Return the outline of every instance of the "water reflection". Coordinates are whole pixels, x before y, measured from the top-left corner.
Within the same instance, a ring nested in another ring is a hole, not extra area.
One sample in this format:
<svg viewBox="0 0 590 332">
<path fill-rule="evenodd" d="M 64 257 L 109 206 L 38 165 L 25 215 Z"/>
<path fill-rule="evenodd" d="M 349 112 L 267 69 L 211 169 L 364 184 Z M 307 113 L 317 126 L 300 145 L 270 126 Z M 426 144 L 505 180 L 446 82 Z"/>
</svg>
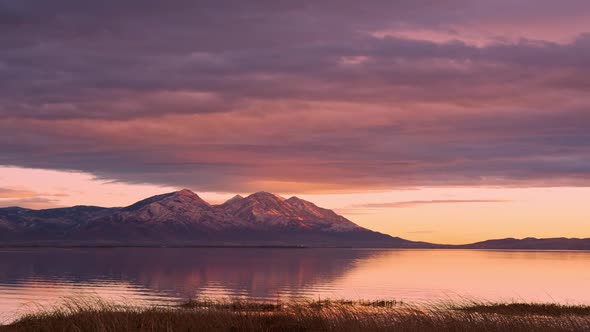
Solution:
<svg viewBox="0 0 590 332">
<path fill-rule="evenodd" d="M 117 248 L 109 249 L 0 249 L 0 313 L 13 312 L 27 302 L 52 303 L 61 297 L 71 295 L 97 295 L 108 299 L 123 300 L 135 303 L 165 304 L 197 296 L 224 297 L 246 297 L 251 299 L 334 298 L 352 298 L 357 299 L 394 298 L 409 301 L 428 301 L 446 299 L 459 296 L 495 300 L 554 301 L 574 303 L 590 303 L 590 252 L 532 252 L 498 251 L 314 249 L 230 249 Z"/>
<path fill-rule="evenodd" d="M 84 285 L 110 281 L 129 283 L 150 290 L 166 293 L 179 298 L 189 298 L 198 295 L 218 295 L 222 293 L 229 296 L 242 296 L 261 299 L 275 298 L 280 295 L 297 296 L 305 296 L 307 290 L 318 284 L 330 285 L 334 279 L 344 274 L 360 261 L 365 260 L 374 255 L 375 251 L 335 249 L 219 249 L 153 248 L 116 248 L 114 249 L 46 249 L 8 250 L 0 251 L 0 283 L 7 284 L 29 286 L 31 281 L 52 283 L 65 282 Z"/>
</svg>

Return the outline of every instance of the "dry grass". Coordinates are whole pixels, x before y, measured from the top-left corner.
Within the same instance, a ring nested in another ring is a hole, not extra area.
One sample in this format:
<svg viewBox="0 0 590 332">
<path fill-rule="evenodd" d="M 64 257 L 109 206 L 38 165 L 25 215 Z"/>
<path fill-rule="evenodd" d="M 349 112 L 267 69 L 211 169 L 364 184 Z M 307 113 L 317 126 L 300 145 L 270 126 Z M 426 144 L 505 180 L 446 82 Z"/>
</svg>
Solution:
<svg viewBox="0 0 590 332">
<path fill-rule="evenodd" d="M 516 315 L 514 316 L 525 315 L 554 316 L 590 316 L 590 306 L 574 305 L 545 304 L 525 303 L 472 303 L 474 304 L 456 307 L 456 310 L 460 310 L 468 312 L 497 314 L 504 315 Z"/>
<path fill-rule="evenodd" d="M 96 300 L 75 300 L 22 317 L 9 326 L 0 327 L 0 332 L 9 331 L 122 331 L 324 331 L 438 331 L 442 332 L 491 331 L 536 331 L 540 332 L 567 331 L 590 331 L 589 307 L 546 304 L 495 304 L 475 303 L 434 305 L 424 308 L 393 301 L 357 301 L 329 300 L 280 304 L 233 301 L 193 300 L 177 307 L 159 307 L 145 308 L 107 303 Z"/>
<path fill-rule="evenodd" d="M 404 302 L 395 300 L 352 300 L 336 299 L 338 300 L 324 299 L 326 300 L 321 300 L 309 302 L 305 304 L 313 308 L 318 308 L 336 306 L 347 306 L 364 307 L 387 308 L 395 307 L 404 305 Z"/>
<path fill-rule="evenodd" d="M 276 304 L 265 302 L 259 302 L 247 301 L 238 299 L 234 300 L 212 299 L 203 298 L 205 299 L 192 299 L 180 304 L 179 307 L 185 309 L 208 309 L 212 310 L 235 311 L 243 312 L 247 311 L 256 312 L 265 312 L 282 311 L 284 304 L 277 302 Z"/>
</svg>

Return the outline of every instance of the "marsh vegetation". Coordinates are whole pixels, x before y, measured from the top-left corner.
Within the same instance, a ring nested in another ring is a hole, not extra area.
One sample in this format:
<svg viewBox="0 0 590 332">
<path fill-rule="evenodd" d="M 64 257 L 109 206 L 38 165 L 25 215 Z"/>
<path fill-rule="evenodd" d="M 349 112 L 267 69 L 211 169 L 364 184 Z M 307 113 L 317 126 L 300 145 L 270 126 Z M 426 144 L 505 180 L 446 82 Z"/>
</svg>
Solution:
<svg viewBox="0 0 590 332">
<path fill-rule="evenodd" d="M 265 303 L 236 300 L 218 300 L 196 299 L 171 307 L 143 307 L 104 302 L 95 299 L 65 301 L 56 306 L 41 309 L 36 312 L 22 316 L 11 324 L 0 327 L 0 331 L 86 331 L 90 332 L 125 331 L 413 331 L 417 332 L 424 331 L 536 331 L 540 332 L 575 331 L 590 331 L 590 306 L 528 303 L 488 303 L 482 302 L 442 303 L 420 306 L 393 300 L 364 301 L 334 300 Z"/>
</svg>

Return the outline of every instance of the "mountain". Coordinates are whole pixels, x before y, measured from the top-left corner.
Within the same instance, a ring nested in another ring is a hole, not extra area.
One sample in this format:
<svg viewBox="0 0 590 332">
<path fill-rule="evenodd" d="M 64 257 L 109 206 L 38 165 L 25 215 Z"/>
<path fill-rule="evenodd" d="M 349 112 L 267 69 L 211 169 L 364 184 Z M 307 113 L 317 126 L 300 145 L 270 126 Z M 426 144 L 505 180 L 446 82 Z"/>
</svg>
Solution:
<svg viewBox="0 0 590 332">
<path fill-rule="evenodd" d="M 82 245 L 105 244 L 120 245 L 250 245 L 295 246 L 399 247 L 408 248 L 434 246 L 427 243 L 410 241 L 365 229 L 330 210 L 321 208 L 310 202 L 294 197 L 287 199 L 271 193 L 259 192 L 246 197 L 236 196 L 221 205 L 211 205 L 189 190 L 185 190 L 154 196 L 122 208 L 106 208 L 86 206 L 41 210 L 34 210 L 15 207 L 0 209 L 0 244 L 71 244 Z"/>
<path fill-rule="evenodd" d="M 283 230 L 320 231 L 331 232 L 363 231 L 363 228 L 329 210 L 320 208 L 310 202 L 305 201 L 296 197 L 285 199 L 277 195 L 265 192 L 257 192 L 245 198 L 237 199 L 234 197 L 220 206 L 223 211 L 239 220 L 244 227 L 251 227 L 255 229 L 264 230 L 272 229 Z"/>
<path fill-rule="evenodd" d="M 590 250 L 590 238 L 583 239 L 575 238 L 546 238 L 540 239 L 531 237 L 529 238 L 520 239 L 510 238 L 489 240 L 466 245 L 458 246 L 458 248 L 475 249 L 508 249 L 531 250 Z"/>
<path fill-rule="evenodd" d="M 91 220 L 105 216 L 116 210 L 113 209 L 91 206 L 76 206 L 68 208 L 59 208 L 40 210 L 34 210 L 17 207 L 0 208 L 0 243 L 5 243 L 25 240 L 38 239 L 42 240 L 47 237 L 50 239 L 59 238 L 74 231 Z"/>
<path fill-rule="evenodd" d="M 222 204 L 212 206 L 190 190 L 183 190 L 151 197 L 122 208 L 108 208 L 89 206 L 35 210 L 16 207 L 0 208 L 0 246 L 23 245 L 64 245 L 87 246 L 99 245 L 194 246 L 297 246 L 344 247 L 427 248 L 468 249 L 573 250 L 590 250 L 590 239 L 574 239 L 562 238 L 540 239 L 534 238 L 516 239 L 512 238 L 492 240 L 463 245 L 443 245 L 411 241 L 372 231 L 362 227 L 328 209 L 321 208 L 311 202 L 295 197 L 286 199 L 272 193 L 258 192 L 245 197 L 237 195 Z"/>
</svg>

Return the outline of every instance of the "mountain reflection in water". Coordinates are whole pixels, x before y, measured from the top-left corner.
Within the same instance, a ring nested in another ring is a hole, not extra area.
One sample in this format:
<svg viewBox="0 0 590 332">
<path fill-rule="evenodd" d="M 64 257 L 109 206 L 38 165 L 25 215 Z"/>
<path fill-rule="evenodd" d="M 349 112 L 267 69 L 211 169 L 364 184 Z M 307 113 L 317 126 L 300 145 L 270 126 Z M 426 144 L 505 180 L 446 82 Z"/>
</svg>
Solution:
<svg viewBox="0 0 590 332">
<path fill-rule="evenodd" d="M 11 283 L 16 287 L 33 280 L 38 282 L 55 280 L 60 281 L 66 280 L 70 283 L 88 284 L 110 281 L 128 283 L 180 298 L 190 298 L 205 293 L 211 293 L 214 288 L 228 296 L 245 296 L 250 298 L 267 299 L 274 298 L 288 290 L 288 296 L 304 296 L 304 290 L 317 284 L 328 284 L 351 269 L 360 260 L 364 260 L 374 255 L 375 251 L 334 249 L 222 248 L 115 248 L 111 249 L 29 249 L 0 251 L 0 260 L 4 263 L 0 267 L 0 279 L 5 283 Z"/>
<path fill-rule="evenodd" d="M 11 313 L 22 310 L 27 303 L 51 304 L 66 296 L 98 296 L 105 299 L 136 304 L 173 304 L 193 297 L 238 297 L 253 300 L 286 300 L 306 298 L 397 299 L 409 302 L 447 300 L 454 297 L 465 297 L 492 300 L 516 300 L 590 304 L 590 288 L 579 286 L 590 283 L 590 252 L 439 250 L 337 249 L 223 248 L 160 248 L 64 249 L 33 248 L 29 249 L 0 249 L 0 321 Z"/>
</svg>

